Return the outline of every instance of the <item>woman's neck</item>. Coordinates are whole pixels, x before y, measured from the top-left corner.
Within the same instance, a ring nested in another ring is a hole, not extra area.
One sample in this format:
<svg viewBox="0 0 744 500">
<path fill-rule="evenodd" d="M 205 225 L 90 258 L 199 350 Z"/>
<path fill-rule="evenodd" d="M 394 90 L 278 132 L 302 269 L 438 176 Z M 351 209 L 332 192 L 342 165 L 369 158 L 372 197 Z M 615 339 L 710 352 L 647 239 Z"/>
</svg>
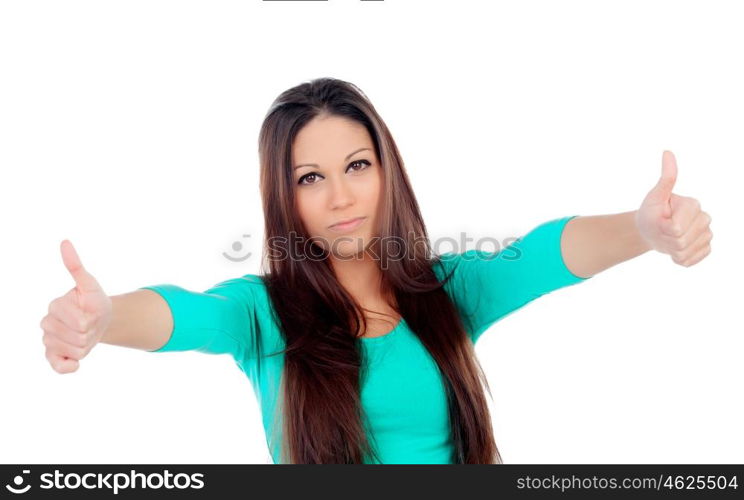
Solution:
<svg viewBox="0 0 744 500">
<path fill-rule="evenodd" d="M 382 294 L 382 272 L 379 267 L 377 262 L 371 258 L 365 253 L 363 258 L 351 258 L 346 260 L 332 259 L 332 266 L 338 281 L 350 295 L 361 304 L 381 302 Z"/>
<path fill-rule="evenodd" d="M 334 271 L 339 282 L 344 288 L 364 310 L 363 313 L 367 322 L 367 329 L 363 336 L 375 336 L 386 333 L 392 329 L 401 318 L 394 297 L 384 296 L 382 284 L 382 273 L 376 261 L 366 254 L 364 259 L 335 260 L 332 262 Z"/>
</svg>

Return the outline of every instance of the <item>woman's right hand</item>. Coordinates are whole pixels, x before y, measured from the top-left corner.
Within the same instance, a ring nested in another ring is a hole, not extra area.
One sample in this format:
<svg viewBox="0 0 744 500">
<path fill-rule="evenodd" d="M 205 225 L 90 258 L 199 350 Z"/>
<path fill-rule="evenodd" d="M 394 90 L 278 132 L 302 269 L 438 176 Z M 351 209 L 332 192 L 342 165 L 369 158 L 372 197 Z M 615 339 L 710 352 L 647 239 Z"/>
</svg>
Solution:
<svg viewBox="0 0 744 500">
<path fill-rule="evenodd" d="M 79 363 L 101 339 L 112 319 L 112 301 L 93 276 L 83 266 L 71 242 L 65 240 L 60 244 L 63 262 L 75 281 L 75 287 L 62 296 L 55 299 L 49 304 L 48 313 L 41 321 L 40 326 L 44 332 L 42 340 L 46 348 L 46 358 L 54 370 L 62 374 L 73 372 L 79 368 Z"/>
</svg>

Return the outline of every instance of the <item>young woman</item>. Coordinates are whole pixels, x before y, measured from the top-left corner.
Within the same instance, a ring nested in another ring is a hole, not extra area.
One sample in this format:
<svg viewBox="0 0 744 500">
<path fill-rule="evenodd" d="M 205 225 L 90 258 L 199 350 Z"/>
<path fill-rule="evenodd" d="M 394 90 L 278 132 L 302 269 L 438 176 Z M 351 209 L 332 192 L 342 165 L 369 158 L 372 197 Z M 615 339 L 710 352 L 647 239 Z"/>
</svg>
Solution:
<svg viewBox="0 0 744 500">
<path fill-rule="evenodd" d="M 426 228 L 396 144 L 381 117 L 363 93 L 351 83 L 324 77 L 284 91 L 268 110 L 259 136 L 260 182 L 265 220 L 265 240 L 261 274 L 228 279 L 201 293 L 167 283 L 109 298 L 83 266 L 69 240 L 62 241 L 62 257 L 77 286 L 51 303 L 42 325 L 47 359 L 60 374 L 72 372 L 98 341 L 156 352 L 196 350 L 213 354 L 229 353 L 252 384 L 259 399 L 268 446 L 276 463 L 501 463 L 483 389 L 489 387 L 473 351 L 476 340 L 491 324 L 548 292 L 583 281 L 609 267 L 653 249 L 670 254 L 679 265 L 692 265 L 710 253 L 710 218 L 694 199 L 671 194 L 677 170 L 671 152 L 664 153 L 662 178 L 636 211 L 595 217 L 566 216 L 540 224 L 500 252 L 469 251 L 432 255 Z"/>
</svg>

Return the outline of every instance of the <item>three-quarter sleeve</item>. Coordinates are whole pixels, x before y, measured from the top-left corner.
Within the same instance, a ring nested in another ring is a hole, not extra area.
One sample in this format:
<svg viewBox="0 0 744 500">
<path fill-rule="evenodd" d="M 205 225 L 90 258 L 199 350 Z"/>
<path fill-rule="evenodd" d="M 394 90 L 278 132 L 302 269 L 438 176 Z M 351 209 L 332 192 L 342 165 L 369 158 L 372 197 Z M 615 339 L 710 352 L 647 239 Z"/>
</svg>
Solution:
<svg viewBox="0 0 744 500">
<path fill-rule="evenodd" d="M 451 252 L 440 255 L 440 265 L 435 265 L 434 270 L 440 280 L 451 271 L 452 275 L 443 287 L 460 311 L 466 329 L 474 343 L 493 323 L 537 298 L 552 291 L 587 280 L 590 277 L 580 277 L 572 273 L 566 266 L 561 253 L 561 236 L 566 223 L 577 215 L 573 215 L 544 222 L 498 252 L 491 252 L 473 249 L 460 253 Z"/>
<path fill-rule="evenodd" d="M 162 284 L 142 287 L 156 292 L 162 296 L 169 306 L 173 320 L 173 329 L 167 343 L 160 348 L 149 352 L 187 351 L 194 350 L 210 354 L 231 354 L 236 361 L 242 360 L 253 351 L 258 327 L 254 297 L 250 280 L 251 274 L 240 278 L 230 279 L 219 283 L 204 292 L 192 291 L 173 284 Z"/>
</svg>

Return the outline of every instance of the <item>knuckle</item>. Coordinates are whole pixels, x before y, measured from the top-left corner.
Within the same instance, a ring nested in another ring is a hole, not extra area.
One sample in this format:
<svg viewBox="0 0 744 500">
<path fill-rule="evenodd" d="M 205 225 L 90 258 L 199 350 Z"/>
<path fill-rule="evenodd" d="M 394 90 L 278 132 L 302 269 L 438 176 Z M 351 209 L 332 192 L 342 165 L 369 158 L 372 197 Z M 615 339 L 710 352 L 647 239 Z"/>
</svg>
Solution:
<svg viewBox="0 0 744 500">
<path fill-rule="evenodd" d="M 47 348 L 45 352 L 45 356 L 47 360 L 52 367 L 56 369 L 57 362 L 57 358 L 56 357 L 51 349 Z"/>
<path fill-rule="evenodd" d="M 66 345 L 61 353 L 64 357 L 75 359 L 82 359 L 81 353 L 81 349 L 75 346 L 69 344 Z"/>
<path fill-rule="evenodd" d="M 687 252 L 681 252 L 677 253 L 676 258 L 676 262 L 681 265 L 683 265 L 689 260 L 691 256 L 691 252 L 689 251 L 685 251 Z"/>
<path fill-rule="evenodd" d="M 59 362 L 54 358 L 50 356 L 47 356 L 50 365 L 55 372 L 60 373 L 60 369 Z"/>
<path fill-rule="evenodd" d="M 74 347 L 72 348 L 71 349 L 71 357 L 76 360 L 79 360 L 84 358 L 87 354 L 86 349 L 82 347 Z"/>
<path fill-rule="evenodd" d="M 44 331 L 47 333 L 54 335 L 58 334 L 59 330 L 59 322 L 52 317 L 48 317 L 45 322 Z"/>
<path fill-rule="evenodd" d="M 61 302 L 61 298 L 57 297 L 59 298 L 57 298 L 50 302 L 48 310 L 50 315 L 58 315 L 63 309 Z"/>
</svg>

